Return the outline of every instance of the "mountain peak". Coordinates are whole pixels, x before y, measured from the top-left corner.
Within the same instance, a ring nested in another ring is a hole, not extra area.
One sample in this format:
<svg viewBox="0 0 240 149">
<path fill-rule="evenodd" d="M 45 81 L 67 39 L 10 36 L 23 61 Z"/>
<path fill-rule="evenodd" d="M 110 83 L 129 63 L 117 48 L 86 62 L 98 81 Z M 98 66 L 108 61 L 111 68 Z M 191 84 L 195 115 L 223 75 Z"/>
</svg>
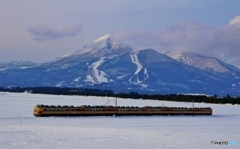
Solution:
<svg viewBox="0 0 240 149">
<path fill-rule="evenodd" d="M 115 42 L 110 38 L 110 34 L 105 34 L 107 35 L 102 36 L 94 41 L 94 43 L 93 47 L 99 48 L 100 49 L 104 48 L 107 52 L 111 52 L 112 48 L 113 48 L 113 44 L 117 43 Z"/>
<path fill-rule="evenodd" d="M 95 40 L 93 44 L 85 48 L 86 49 L 82 52 L 84 53 L 89 52 L 93 54 L 93 53 L 97 53 L 99 57 L 101 55 L 106 55 L 104 56 L 114 54 L 120 55 L 127 52 L 132 51 L 132 48 L 127 45 L 127 44 L 112 40 L 111 38 L 111 34 L 107 34 L 105 35 L 104 35 Z"/>
<path fill-rule="evenodd" d="M 173 58 L 174 59 L 176 59 L 181 56 L 185 53 L 189 53 L 190 55 L 190 52 L 188 52 L 184 49 L 176 49 L 178 50 L 171 51 L 167 51 L 165 54 Z"/>
<path fill-rule="evenodd" d="M 132 48 L 126 44 L 117 41 L 113 41 L 110 37 L 110 34 L 107 34 L 95 40 L 93 44 L 82 47 L 82 49 L 78 51 L 62 56 L 56 59 L 54 62 L 58 62 L 61 61 L 63 62 L 70 61 L 75 63 L 80 61 L 80 59 L 84 61 L 86 61 L 90 59 L 97 58 L 112 56 L 121 55 L 128 52 L 132 51 Z"/>
<path fill-rule="evenodd" d="M 109 34 L 105 34 L 107 35 L 102 36 L 99 38 L 95 40 L 94 39 L 94 43 L 99 43 L 99 42 L 111 40 L 110 37 L 112 35 Z"/>
</svg>

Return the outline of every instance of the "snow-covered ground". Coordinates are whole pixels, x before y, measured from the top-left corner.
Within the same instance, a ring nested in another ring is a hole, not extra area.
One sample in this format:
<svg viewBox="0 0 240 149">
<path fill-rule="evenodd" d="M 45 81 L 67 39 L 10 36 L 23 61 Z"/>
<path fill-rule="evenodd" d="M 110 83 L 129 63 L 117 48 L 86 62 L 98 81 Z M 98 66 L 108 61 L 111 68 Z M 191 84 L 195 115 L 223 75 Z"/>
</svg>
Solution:
<svg viewBox="0 0 240 149">
<path fill-rule="evenodd" d="M 93 97 L 71 96 L 60 96 L 22 93 L 8 93 L 0 92 L 0 149 L 10 149 L 47 148 L 51 149 L 56 148 L 78 148 L 83 149 L 93 148 L 104 149 L 109 148 L 126 149 L 130 148 L 139 149 L 159 149 L 198 148 L 202 149 L 217 148 L 240 148 L 240 144 L 237 145 L 211 145 L 211 141 L 236 141 L 240 143 L 240 106 L 236 105 L 223 105 L 203 104 L 195 103 L 195 107 L 212 107 L 214 112 L 212 116 L 152 116 L 146 117 L 142 116 L 112 117 L 50 117 L 39 118 L 32 115 L 33 107 L 37 104 L 62 105 L 105 105 L 110 100 L 114 106 L 114 98 Z M 191 107 L 193 103 L 184 103 L 150 100 L 118 99 L 118 105 L 139 106 L 178 106 Z"/>
</svg>

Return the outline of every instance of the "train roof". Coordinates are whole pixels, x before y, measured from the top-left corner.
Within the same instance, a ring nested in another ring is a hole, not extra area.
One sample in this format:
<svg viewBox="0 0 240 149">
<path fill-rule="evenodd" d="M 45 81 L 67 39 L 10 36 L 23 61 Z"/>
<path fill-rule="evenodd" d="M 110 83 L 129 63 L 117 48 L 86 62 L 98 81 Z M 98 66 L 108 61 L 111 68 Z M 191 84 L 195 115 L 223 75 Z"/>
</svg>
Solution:
<svg viewBox="0 0 240 149">
<path fill-rule="evenodd" d="M 150 108 L 154 109 L 161 108 L 168 108 L 183 109 L 190 109 L 192 108 L 184 107 L 175 107 L 159 106 L 146 106 L 142 107 L 134 106 L 117 106 L 117 107 L 109 105 L 86 105 L 76 106 L 76 107 L 72 105 L 69 106 L 65 105 L 61 106 L 61 105 L 54 106 L 56 105 L 47 105 L 40 104 L 36 105 L 36 107 L 45 108 L 135 108 L 133 109 L 140 108 Z M 212 109 L 209 107 L 193 107 L 196 109 Z"/>
</svg>

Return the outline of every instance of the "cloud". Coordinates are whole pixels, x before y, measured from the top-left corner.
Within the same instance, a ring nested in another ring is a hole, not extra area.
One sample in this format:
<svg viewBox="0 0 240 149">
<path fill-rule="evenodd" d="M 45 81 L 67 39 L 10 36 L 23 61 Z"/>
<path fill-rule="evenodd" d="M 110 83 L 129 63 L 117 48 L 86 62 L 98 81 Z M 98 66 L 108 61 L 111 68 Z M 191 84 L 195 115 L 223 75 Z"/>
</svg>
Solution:
<svg viewBox="0 0 240 149">
<path fill-rule="evenodd" d="M 182 46 L 188 46 L 197 44 L 201 41 L 202 43 L 203 41 L 207 35 L 208 29 L 206 26 L 202 25 L 197 22 L 193 20 L 187 20 L 189 21 L 184 21 L 180 22 L 169 28 L 162 30 L 157 30 L 150 32 L 148 32 L 140 30 L 133 30 L 129 31 L 123 30 L 118 32 L 113 35 L 116 39 L 120 40 L 124 40 L 133 42 L 137 45 L 155 47 L 157 47 L 162 50 L 175 50 L 177 47 Z M 189 44 L 189 41 L 191 41 L 191 44 Z"/>
<path fill-rule="evenodd" d="M 237 16 L 229 22 L 230 25 L 234 25 L 235 24 L 240 23 L 240 16 Z"/>
<path fill-rule="evenodd" d="M 28 32 L 34 36 L 33 40 L 39 41 L 52 40 L 65 37 L 71 37 L 75 36 L 79 33 L 80 33 L 82 28 L 81 25 L 67 25 L 63 26 L 63 25 L 51 27 L 49 25 L 43 24 L 45 25 L 41 25 L 31 26 L 27 27 L 26 30 Z"/>
<path fill-rule="evenodd" d="M 235 18 L 230 21 L 230 23 L 224 26 L 212 28 L 208 27 L 193 20 L 189 20 L 180 22 L 166 29 L 162 30 L 157 30 L 150 32 L 139 30 L 133 30 L 129 31 L 123 30 L 115 33 L 114 38 L 125 41 L 129 41 L 138 45 L 142 47 L 151 47 L 157 50 L 162 53 L 169 51 L 173 51 L 179 49 L 183 49 L 188 51 L 197 53 L 202 54 L 208 56 L 216 57 L 226 62 L 234 65 L 240 68 L 240 58 L 239 60 L 240 52 L 240 16 L 236 16 Z"/>
</svg>

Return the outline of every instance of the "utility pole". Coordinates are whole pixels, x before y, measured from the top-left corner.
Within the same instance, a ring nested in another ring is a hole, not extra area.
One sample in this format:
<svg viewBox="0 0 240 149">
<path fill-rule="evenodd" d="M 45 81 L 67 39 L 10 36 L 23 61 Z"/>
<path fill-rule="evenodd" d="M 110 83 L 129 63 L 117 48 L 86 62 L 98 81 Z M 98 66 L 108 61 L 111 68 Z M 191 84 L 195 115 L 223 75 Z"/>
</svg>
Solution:
<svg viewBox="0 0 240 149">
<path fill-rule="evenodd" d="M 192 100 L 192 105 L 193 115 L 194 117 L 194 102 L 197 100 Z"/>
<path fill-rule="evenodd" d="M 117 103 L 117 98 L 116 96 L 115 103 L 115 116 L 117 116 L 117 110 L 118 112 Z"/>
</svg>

